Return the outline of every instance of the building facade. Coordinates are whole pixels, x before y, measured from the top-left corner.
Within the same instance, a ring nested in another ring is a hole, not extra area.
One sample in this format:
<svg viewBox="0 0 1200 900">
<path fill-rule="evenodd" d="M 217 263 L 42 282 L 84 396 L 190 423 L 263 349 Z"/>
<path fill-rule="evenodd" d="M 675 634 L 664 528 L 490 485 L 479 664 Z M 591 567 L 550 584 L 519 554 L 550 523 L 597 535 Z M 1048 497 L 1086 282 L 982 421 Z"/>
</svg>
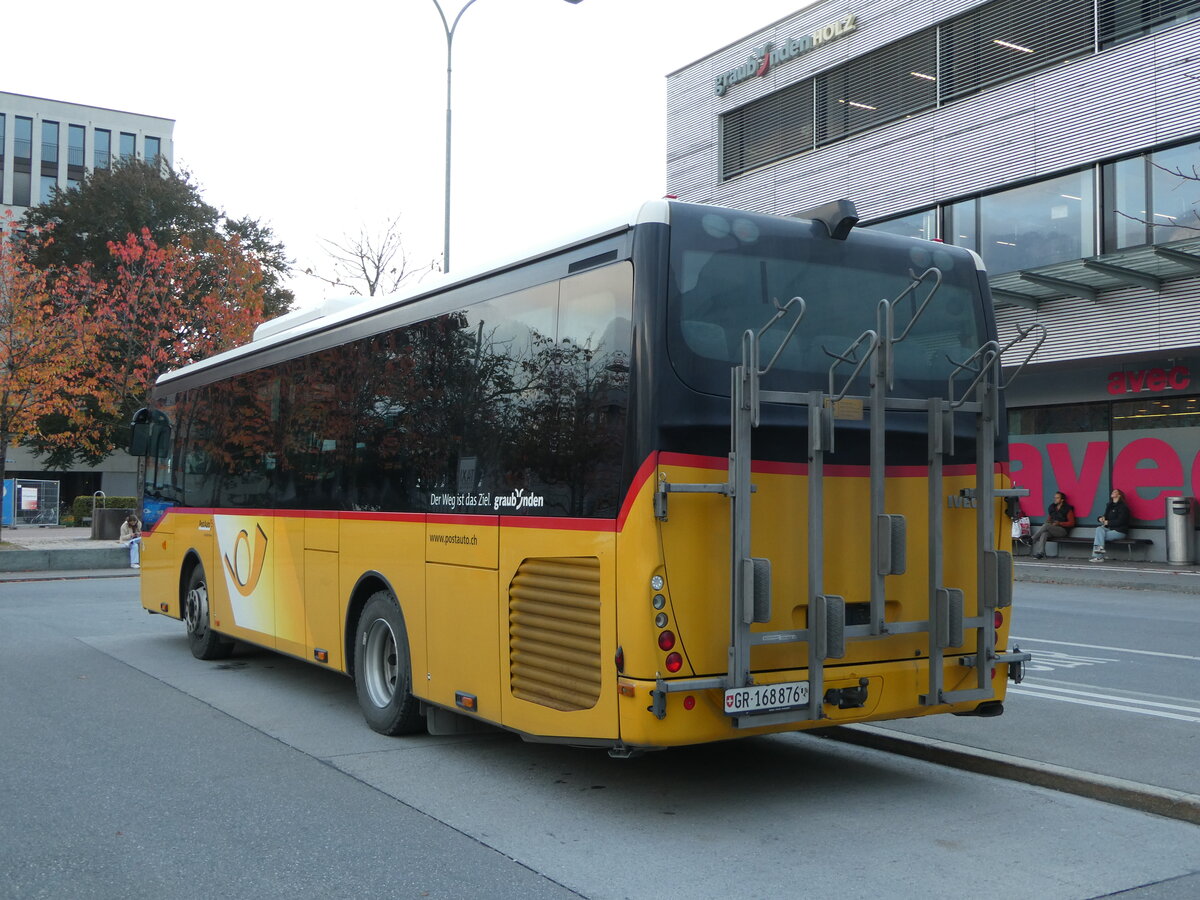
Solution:
<svg viewBox="0 0 1200 900">
<path fill-rule="evenodd" d="M 169 167 L 173 160 L 174 120 L 16 94 L 0 92 L 0 214 L 7 210 L 18 220 L 29 207 L 48 201 L 54 188 L 65 191 L 77 186 L 87 173 L 110 167 L 116 159 L 129 158 L 151 161 L 158 159 Z M 63 501 L 99 490 L 109 495 L 131 496 L 137 493 L 135 460 L 120 452 L 97 466 L 80 466 L 68 472 L 45 471 L 36 457 L 21 447 L 10 448 L 6 465 L 6 477 L 60 481 Z"/>
<path fill-rule="evenodd" d="M 842 196 L 856 202 L 863 225 L 973 248 L 987 264 L 1002 344 L 1033 323 L 1044 324 L 1049 336 L 1008 392 L 1013 478 L 1032 492 L 1024 508 L 1038 522 L 1056 489 L 1068 493 L 1082 525 L 1094 525 L 1112 486 L 1125 491 L 1136 521 L 1134 536 L 1153 539 L 1152 558 L 1165 559 L 1167 519 L 1179 508 L 1172 497 L 1200 498 L 1200 51 L 1200 0 L 823 0 L 738 41 L 668 76 L 668 192 L 681 198 L 790 215 Z"/>
</svg>

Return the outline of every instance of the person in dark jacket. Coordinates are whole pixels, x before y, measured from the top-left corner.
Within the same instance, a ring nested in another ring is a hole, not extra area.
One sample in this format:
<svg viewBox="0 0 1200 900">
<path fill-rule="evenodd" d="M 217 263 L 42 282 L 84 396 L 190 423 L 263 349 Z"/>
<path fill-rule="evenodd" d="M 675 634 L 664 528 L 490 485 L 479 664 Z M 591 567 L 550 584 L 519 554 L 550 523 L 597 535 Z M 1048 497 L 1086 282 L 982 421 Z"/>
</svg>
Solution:
<svg viewBox="0 0 1200 900">
<path fill-rule="evenodd" d="M 1065 494 L 1060 491 L 1055 493 L 1053 503 L 1048 507 L 1046 520 L 1035 532 L 1032 539 L 1032 553 L 1035 558 L 1042 559 L 1045 555 L 1045 545 L 1048 539 L 1066 537 L 1076 524 L 1073 508 L 1068 502 Z"/>
<path fill-rule="evenodd" d="M 1100 525 L 1096 528 L 1091 562 L 1104 562 L 1106 557 L 1105 542 L 1111 540 L 1122 539 L 1126 537 L 1130 526 L 1131 514 L 1122 491 L 1113 488 L 1110 501 L 1106 506 L 1104 514 L 1099 518 Z"/>
</svg>

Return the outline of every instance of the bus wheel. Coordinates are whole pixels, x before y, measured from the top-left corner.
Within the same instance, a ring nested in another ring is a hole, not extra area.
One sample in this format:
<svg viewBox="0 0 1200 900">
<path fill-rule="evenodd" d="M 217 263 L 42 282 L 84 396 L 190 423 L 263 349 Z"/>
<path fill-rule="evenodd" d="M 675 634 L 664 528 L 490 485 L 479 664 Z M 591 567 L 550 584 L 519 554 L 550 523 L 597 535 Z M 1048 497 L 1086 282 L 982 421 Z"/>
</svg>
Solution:
<svg viewBox="0 0 1200 900">
<path fill-rule="evenodd" d="M 190 574 L 182 606 L 187 629 L 190 650 L 195 657 L 202 660 L 213 660 L 229 658 L 234 648 L 234 641 L 220 635 L 211 628 L 211 618 L 208 603 L 208 590 L 202 566 L 197 565 Z"/>
<path fill-rule="evenodd" d="M 357 697 L 367 723 L 373 730 L 386 735 L 412 734 L 424 730 L 424 720 L 417 701 L 412 695 L 412 678 L 406 631 L 397 601 L 389 591 L 379 591 L 369 598 L 358 621 L 355 639 L 354 670 Z"/>
</svg>

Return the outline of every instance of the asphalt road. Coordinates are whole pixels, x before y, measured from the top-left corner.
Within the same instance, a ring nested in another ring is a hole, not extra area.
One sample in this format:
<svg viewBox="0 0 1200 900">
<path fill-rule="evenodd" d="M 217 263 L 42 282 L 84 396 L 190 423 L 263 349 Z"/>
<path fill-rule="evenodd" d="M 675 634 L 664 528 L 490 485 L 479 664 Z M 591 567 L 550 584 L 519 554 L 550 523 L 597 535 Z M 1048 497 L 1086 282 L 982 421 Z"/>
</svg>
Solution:
<svg viewBox="0 0 1200 900">
<path fill-rule="evenodd" d="M 1005 715 L 997 720 L 945 717 L 889 723 L 887 728 L 1193 794 L 1200 792 L 1200 597 L 1182 593 L 1027 583 L 1015 585 L 1013 641 L 1034 655 L 1022 685 L 1010 685 Z"/>
<path fill-rule="evenodd" d="M 1126 891 L 1137 900 L 1192 897 L 1200 893 L 1200 833 L 1196 826 L 1045 789 L 972 774 L 807 735 L 753 739 L 620 761 L 596 751 L 524 743 L 508 734 L 387 739 L 363 726 L 347 679 L 271 653 L 241 649 L 230 662 L 204 663 L 190 657 L 179 623 L 145 615 L 136 603 L 134 578 L 0 583 L 0 897 L 187 897 L 225 893 L 243 896 L 540 897 L 956 897 L 971 889 L 1042 898 L 1092 898 Z M 1012 727 L 1006 718 L 956 721 Z M 1037 628 L 1032 604 L 1020 627 Z"/>
</svg>

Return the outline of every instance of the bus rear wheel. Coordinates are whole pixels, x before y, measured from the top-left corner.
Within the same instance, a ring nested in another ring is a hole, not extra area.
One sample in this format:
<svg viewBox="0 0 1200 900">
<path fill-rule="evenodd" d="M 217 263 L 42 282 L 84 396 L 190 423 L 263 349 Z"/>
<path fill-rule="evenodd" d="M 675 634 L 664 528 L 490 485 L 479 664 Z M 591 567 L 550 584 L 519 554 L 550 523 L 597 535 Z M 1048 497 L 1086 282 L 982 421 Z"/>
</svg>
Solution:
<svg viewBox="0 0 1200 900">
<path fill-rule="evenodd" d="M 390 591 L 378 591 L 368 599 L 359 618 L 355 639 L 354 672 L 357 697 L 365 719 L 373 730 L 386 735 L 412 734 L 424 730 L 424 720 L 417 701 L 412 695 L 412 676 L 406 629 L 398 603 Z"/>
<path fill-rule="evenodd" d="M 197 564 L 190 573 L 182 604 L 182 610 L 187 629 L 189 647 L 194 657 L 203 660 L 215 660 L 229 658 L 234 648 L 234 642 L 211 629 L 211 616 L 208 603 L 208 592 L 203 567 Z"/>
</svg>

